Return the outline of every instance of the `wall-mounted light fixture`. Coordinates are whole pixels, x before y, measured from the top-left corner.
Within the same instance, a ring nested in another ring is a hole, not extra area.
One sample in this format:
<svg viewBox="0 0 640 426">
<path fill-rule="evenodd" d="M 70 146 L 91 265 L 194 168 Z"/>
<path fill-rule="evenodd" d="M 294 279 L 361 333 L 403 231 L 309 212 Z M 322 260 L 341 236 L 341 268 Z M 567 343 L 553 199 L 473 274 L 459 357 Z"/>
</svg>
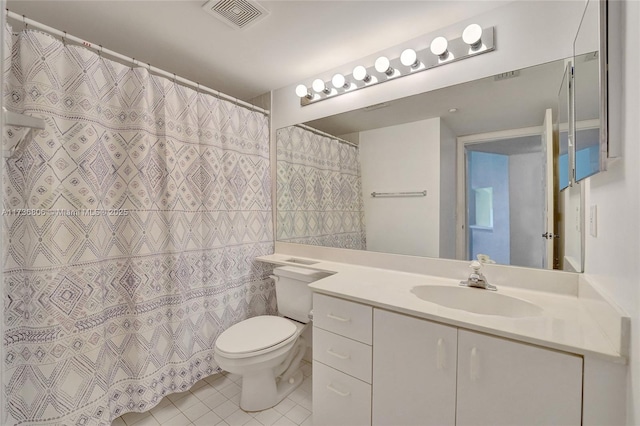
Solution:
<svg viewBox="0 0 640 426">
<path fill-rule="evenodd" d="M 299 84 L 298 86 L 297 84 L 295 91 L 297 96 L 301 97 L 299 98 L 304 98 L 309 100 L 313 99 L 313 96 L 307 87 L 303 84 Z"/>
<path fill-rule="evenodd" d="M 353 78 L 357 81 L 361 81 L 365 83 L 367 83 L 371 82 L 371 77 L 368 73 L 365 67 L 360 65 L 355 67 L 352 74 Z"/>
<path fill-rule="evenodd" d="M 430 49 L 432 53 L 438 57 L 440 62 L 448 60 L 451 55 L 448 49 L 448 40 L 444 37 L 437 37 L 430 43 Z"/>
<path fill-rule="evenodd" d="M 428 48 L 417 51 L 410 48 L 404 49 L 398 58 L 391 58 L 384 56 L 378 57 L 371 68 L 359 65 L 354 68 L 351 75 L 335 74 L 331 80 L 331 89 L 324 80 L 318 78 L 312 81 L 311 88 L 303 84 L 297 86 L 295 90 L 302 106 L 307 105 L 352 91 L 375 85 L 386 81 L 457 61 L 495 50 L 494 35 L 494 27 L 483 28 L 477 24 L 471 24 L 464 29 L 461 37 L 450 40 L 444 37 L 437 37 L 432 40 Z"/>
<path fill-rule="evenodd" d="M 417 57 L 417 54 L 415 50 L 410 48 L 405 50 L 401 53 L 400 60 L 402 65 L 415 69 L 420 67 L 421 63 Z"/>
<path fill-rule="evenodd" d="M 325 82 L 321 79 L 315 79 L 312 84 L 312 88 L 315 92 L 319 93 L 330 94 L 331 90 L 326 86 Z"/>
<path fill-rule="evenodd" d="M 337 73 L 332 78 L 332 85 L 333 85 L 335 89 L 341 89 L 345 90 L 349 89 L 351 85 L 347 82 L 345 77 L 343 74 Z"/>
<path fill-rule="evenodd" d="M 390 60 L 386 57 L 384 56 L 380 56 L 382 57 L 377 58 L 374 64 L 374 66 L 377 72 L 382 73 L 383 73 L 389 77 L 393 76 L 395 72 L 394 68 L 392 67 L 391 66 Z"/>
<path fill-rule="evenodd" d="M 467 26 L 463 32 L 462 38 L 465 43 L 470 46 L 470 51 L 477 51 L 481 49 L 483 44 L 482 39 L 483 29 L 477 24 L 472 24 Z"/>
</svg>

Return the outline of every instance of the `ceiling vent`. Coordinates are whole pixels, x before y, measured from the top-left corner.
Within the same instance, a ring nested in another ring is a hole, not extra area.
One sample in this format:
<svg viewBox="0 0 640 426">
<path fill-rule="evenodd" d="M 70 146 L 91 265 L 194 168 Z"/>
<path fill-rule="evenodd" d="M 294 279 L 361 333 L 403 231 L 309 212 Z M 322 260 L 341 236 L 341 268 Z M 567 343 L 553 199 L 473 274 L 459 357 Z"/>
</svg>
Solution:
<svg viewBox="0 0 640 426">
<path fill-rule="evenodd" d="M 494 81 L 499 81 L 518 77 L 520 74 L 520 70 L 514 70 L 516 71 L 511 71 L 495 75 L 494 77 Z"/>
<path fill-rule="evenodd" d="M 243 29 L 248 28 L 268 15 L 269 11 L 255 1 L 249 0 L 211 0 L 203 5 L 203 9 L 227 25 L 235 29 Z"/>
</svg>

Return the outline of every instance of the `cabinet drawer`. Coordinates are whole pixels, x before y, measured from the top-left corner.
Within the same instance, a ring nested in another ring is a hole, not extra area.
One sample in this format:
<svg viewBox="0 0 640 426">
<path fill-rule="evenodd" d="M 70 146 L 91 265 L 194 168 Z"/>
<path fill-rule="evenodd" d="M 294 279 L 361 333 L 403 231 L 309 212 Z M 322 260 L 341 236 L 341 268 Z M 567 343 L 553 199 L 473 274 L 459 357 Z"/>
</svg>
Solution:
<svg viewBox="0 0 640 426">
<path fill-rule="evenodd" d="M 372 371 L 372 350 L 371 346 L 349 339 L 315 327 L 313 334 L 313 351 L 314 359 L 368 383 L 371 383 Z"/>
<path fill-rule="evenodd" d="M 319 362 L 313 361 L 313 426 L 326 426 L 347 425 L 354 426 L 371 424 L 371 385 L 338 371 Z"/>
<path fill-rule="evenodd" d="M 319 294 L 314 294 L 313 305 L 313 320 L 314 326 L 361 342 L 370 345 L 372 344 L 372 307 L 336 298 Z"/>
</svg>

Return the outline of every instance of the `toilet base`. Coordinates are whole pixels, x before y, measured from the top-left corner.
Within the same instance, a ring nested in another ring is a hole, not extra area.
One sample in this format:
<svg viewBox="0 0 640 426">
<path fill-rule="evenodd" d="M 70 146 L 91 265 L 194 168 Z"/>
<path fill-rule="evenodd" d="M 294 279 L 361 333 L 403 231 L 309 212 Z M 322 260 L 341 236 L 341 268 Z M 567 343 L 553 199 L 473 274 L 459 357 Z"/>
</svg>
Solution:
<svg viewBox="0 0 640 426">
<path fill-rule="evenodd" d="M 274 406 L 279 403 L 302 383 L 303 379 L 303 373 L 299 370 L 287 381 L 283 382 L 274 380 L 272 369 L 266 371 L 262 371 L 257 374 L 244 375 L 242 381 L 242 387 L 240 403 L 240 407 L 243 411 L 252 412 L 265 410 Z"/>
<path fill-rule="evenodd" d="M 301 370 L 298 370 L 288 381 L 284 382 L 279 382 L 277 386 L 278 396 L 278 403 L 280 402 L 296 389 L 302 382 L 304 378 Z"/>
</svg>

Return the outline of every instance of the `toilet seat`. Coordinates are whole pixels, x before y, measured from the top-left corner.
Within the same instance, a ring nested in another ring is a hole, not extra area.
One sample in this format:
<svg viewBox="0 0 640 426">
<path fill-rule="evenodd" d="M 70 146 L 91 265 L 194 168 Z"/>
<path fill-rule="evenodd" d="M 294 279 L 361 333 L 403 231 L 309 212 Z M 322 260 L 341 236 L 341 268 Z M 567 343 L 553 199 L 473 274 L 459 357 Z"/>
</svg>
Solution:
<svg viewBox="0 0 640 426">
<path fill-rule="evenodd" d="M 215 351 L 224 356 L 230 358 L 244 358 L 259 355 L 263 353 L 272 351 L 278 348 L 286 345 L 297 338 L 298 327 L 290 320 L 276 316 L 264 315 L 250 318 L 242 321 L 232 326 L 226 330 L 217 338 L 215 346 Z"/>
</svg>

